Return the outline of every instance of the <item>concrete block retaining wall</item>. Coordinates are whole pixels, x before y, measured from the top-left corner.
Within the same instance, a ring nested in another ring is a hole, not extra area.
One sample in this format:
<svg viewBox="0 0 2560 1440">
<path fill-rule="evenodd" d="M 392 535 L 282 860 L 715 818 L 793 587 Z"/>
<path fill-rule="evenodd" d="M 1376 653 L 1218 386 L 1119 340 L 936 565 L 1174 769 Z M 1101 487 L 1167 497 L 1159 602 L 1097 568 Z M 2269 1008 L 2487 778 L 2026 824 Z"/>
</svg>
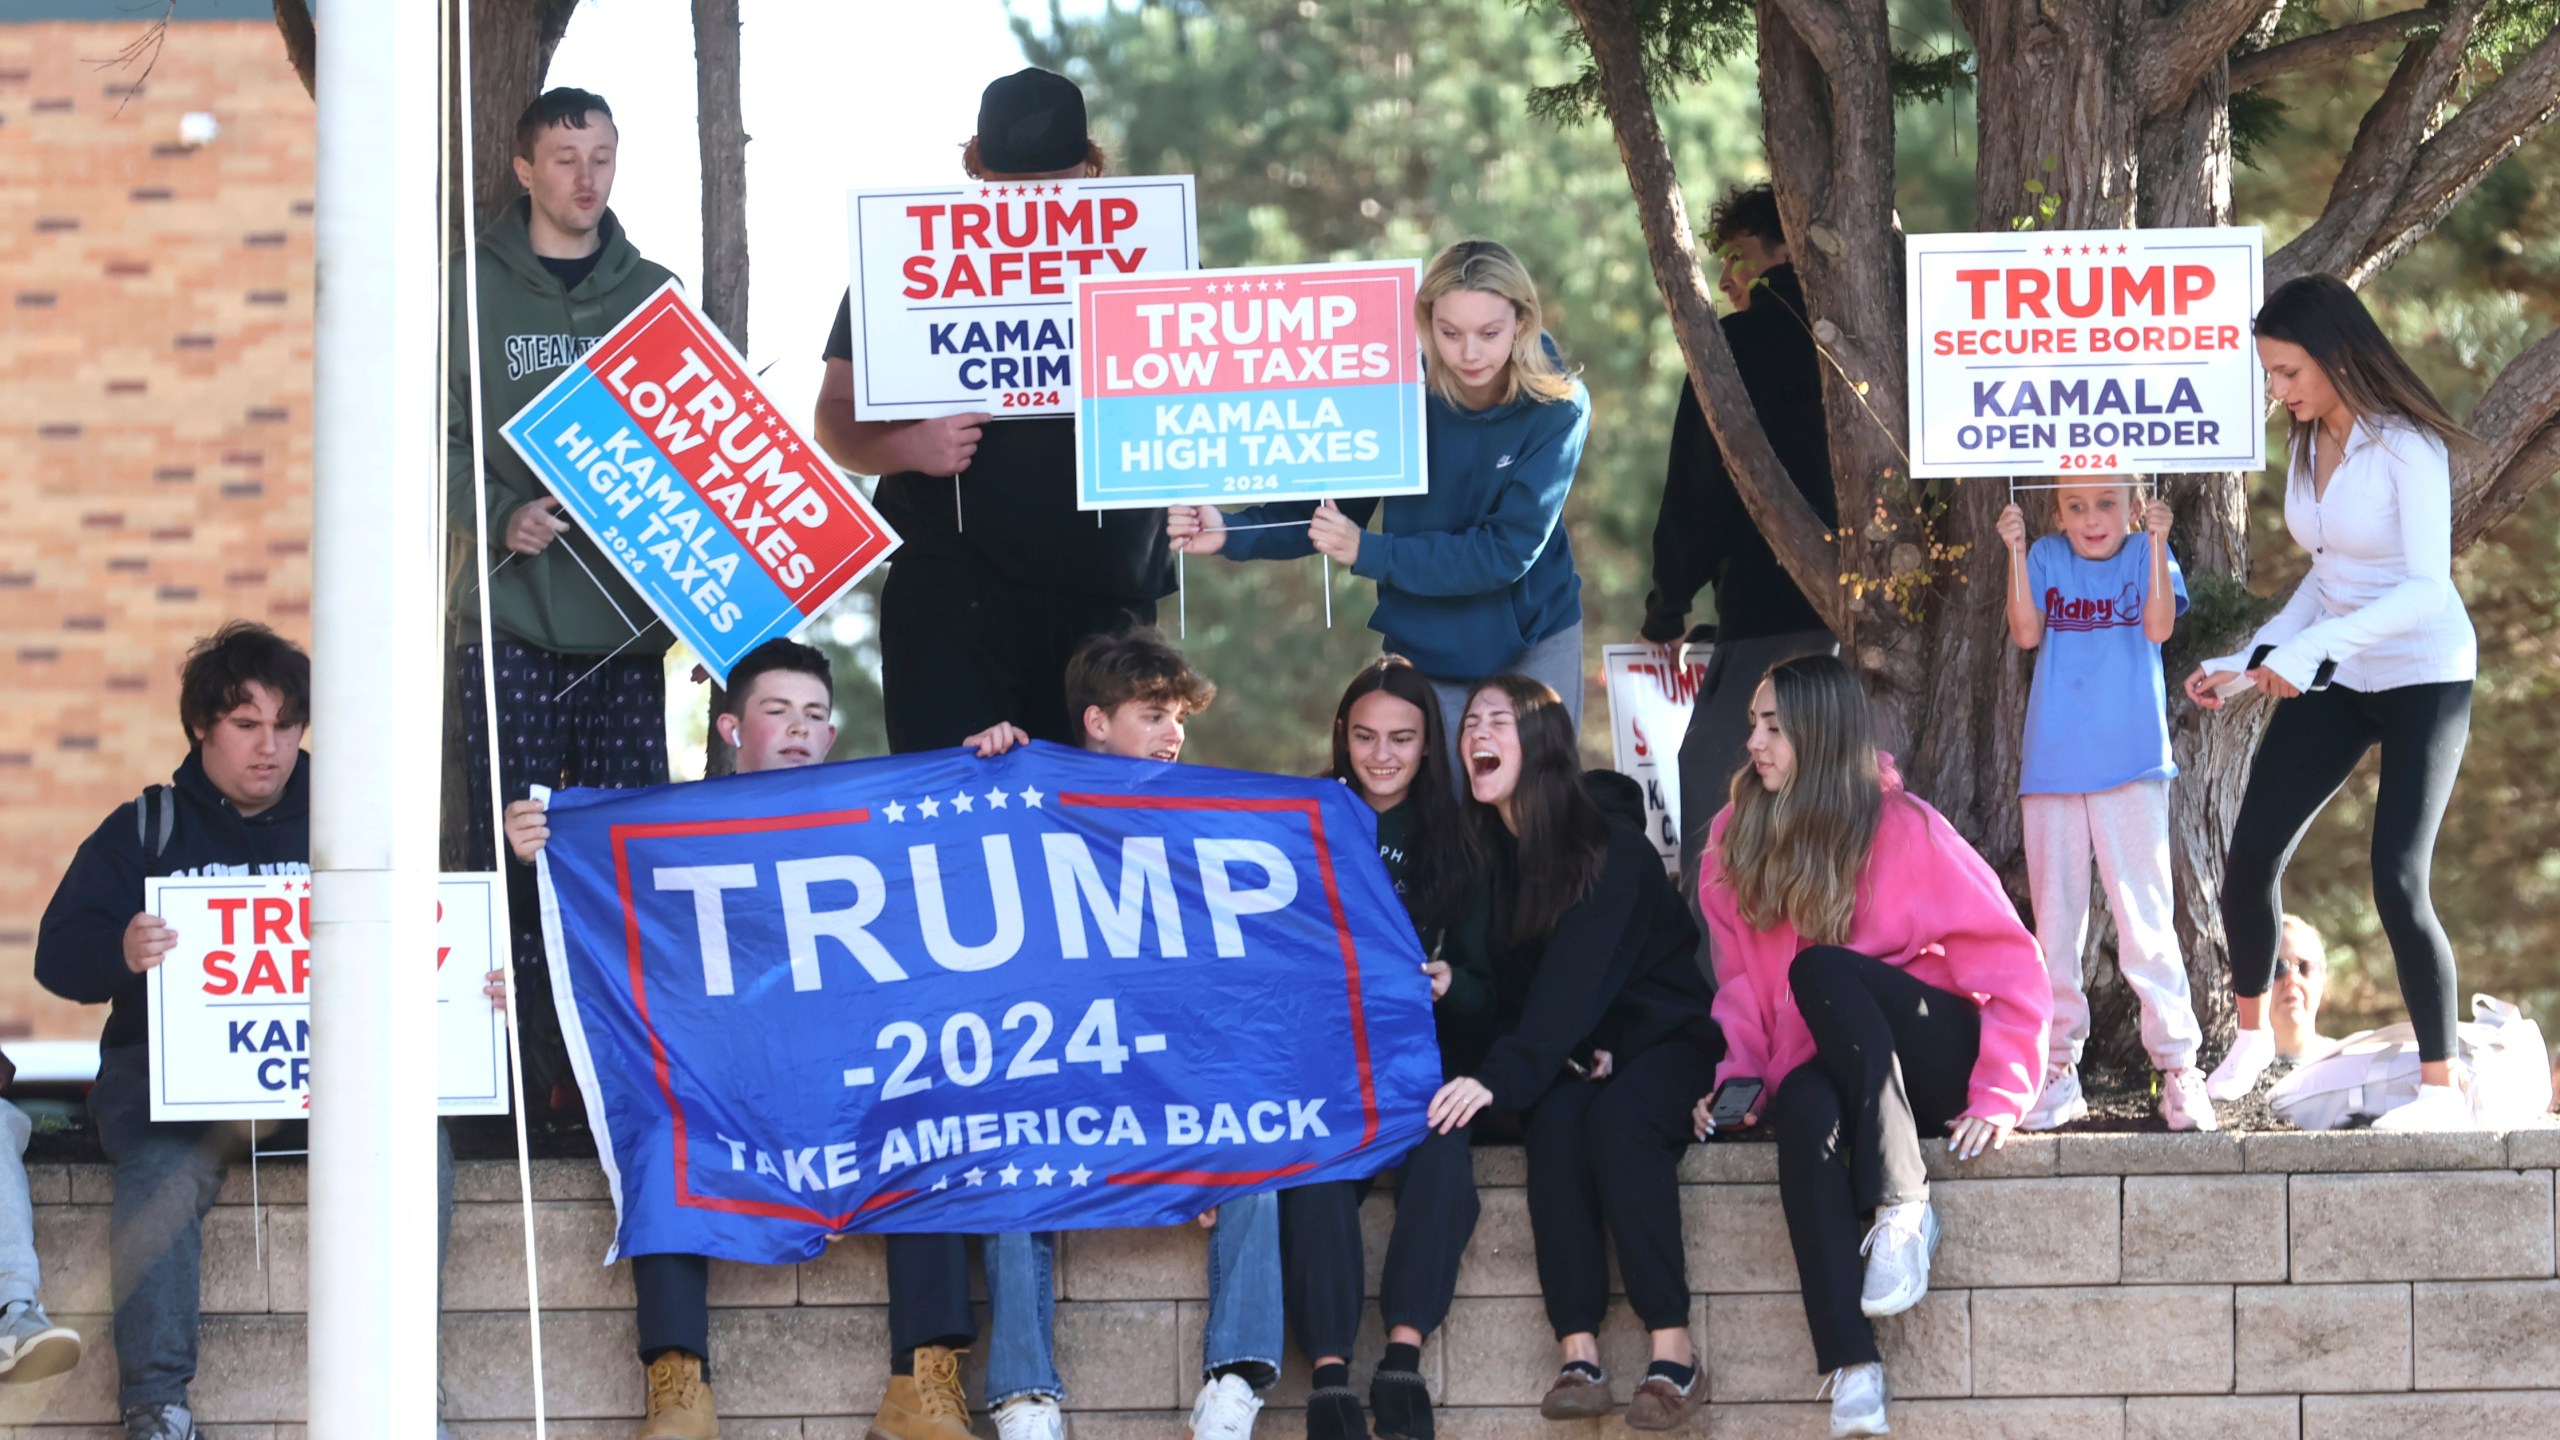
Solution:
<svg viewBox="0 0 2560 1440">
<path fill-rule="evenodd" d="M 1883 1327 L 1898 1435 L 1914 1440 L 2391 1440 L 2421 1430 L 2484 1440 L 2560 1435 L 2560 1231 L 2554 1230 L 2560 1127 L 2502 1135 L 2099 1135 L 2022 1138 L 1959 1177 L 1933 1152 L 1945 1237 L 1928 1300 Z M 1827 1432 L 1765 1144 L 1698 1148 L 1682 1171 L 1695 1333 L 1707 1359 L 1711 1401 L 1691 1433 L 1735 1440 L 1817 1440 Z M 725 1434 L 737 1440 L 858 1440 L 885 1379 L 885 1295 L 880 1242 L 858 1237 L 796 1267 L 713 1266 L 714 1361 Z M 1057 1272 L 1059 1349 L 1076 1440 L 1181 1440 L 1206 1306 L 1200 1231 L 1070 1234 Z M 305 1217 L 300 1165 L 263 1166 L 259 1237 L 245 1167 L 236 1170 L 207 1226 L 199 1413 L 215 1440 L 304 1440 Z M 1479 1152 L 1484 1209 L 1449 1322 L 1423 1360 L 1451 1440 L 1622 1434 L 1619 1420 L 1550 1426 L 1533 1409 L 1555 1367 L 1534 1278 L 1519 1151 Z M 622 1440 L 641 1402 L 627 1266 L 598 1266 L 612 1221 L 600 1174 L 591 1163 L 536 1163 L 550 1433 L 565 1440 Z M 441 1342 L 449 1415 L 463 1440 L 531 1435 L 523 1275 L 513 1166 L 462 1165 Z M 12 1440 L 112 1440 L 115 1430 L 106 1243 L 110 1172 L 96 1165 L 33 1167 L 47 1305 L 90 1339 L 89 1358 L 63 1379 L 0 1390 L 0 1436 Z M 1256 1433 L 1279 1440 L 1299 1434 L 1307 1370 L 1296 1354 Z M 1621 1306 L 1602 1338 L 1621 1398 L 1643 1367 L 1643 1336 Z M 1380 1193 L 1365 1210 L 1373 1283 L 1392 1199 Z M 1382 1342 L 1373 1314 L 1354 1373 L 1362 1386 Z"/>
</svg>

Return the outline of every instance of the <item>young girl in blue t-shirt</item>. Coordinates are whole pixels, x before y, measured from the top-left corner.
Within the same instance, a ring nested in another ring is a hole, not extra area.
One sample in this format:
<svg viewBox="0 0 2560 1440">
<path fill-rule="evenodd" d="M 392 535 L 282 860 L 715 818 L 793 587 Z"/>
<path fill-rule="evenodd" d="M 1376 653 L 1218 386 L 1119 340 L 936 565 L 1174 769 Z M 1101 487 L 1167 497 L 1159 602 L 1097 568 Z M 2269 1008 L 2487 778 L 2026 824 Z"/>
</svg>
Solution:
<svg viewBox="0 0 2560 1440">
<path fill-rule="evenodd" d="M 2177 771 L 2171 756 L 2161 649 L 2188 600 L 2170 545 L 2171 507 L 2155 496 L 2145 509 L 2146 544 L 2131 543 L 2135 488 L 2129 477 L 2096 476 L 2055 490 L 2057 534 L 2027 545 L 2023 512 L 2013 503 L 2002 512 L 1997 529 L 2011 556 L 2006 615 L 2014 644 L 2039 653 L 2028 704 L 2020 782 L 2027 864 L 2038 936 L 2052 984 L 2053 1014 L 2042 1094 L 2020 1128 L 2049 1130 L 2087 1114 L 2076 1067 L 2091 1024 L 2080 975 L 2093 861 L 2116 923 L 2120 969 L 2140 1000 L 2143 1046 L 2161 1075 L 2160 1111 L 2170 1130 L 2218 1128 L 2196 1064 L 2201 1036 L 2175 931 L 2169 843 L 2169 782 Z"/>
</svg>

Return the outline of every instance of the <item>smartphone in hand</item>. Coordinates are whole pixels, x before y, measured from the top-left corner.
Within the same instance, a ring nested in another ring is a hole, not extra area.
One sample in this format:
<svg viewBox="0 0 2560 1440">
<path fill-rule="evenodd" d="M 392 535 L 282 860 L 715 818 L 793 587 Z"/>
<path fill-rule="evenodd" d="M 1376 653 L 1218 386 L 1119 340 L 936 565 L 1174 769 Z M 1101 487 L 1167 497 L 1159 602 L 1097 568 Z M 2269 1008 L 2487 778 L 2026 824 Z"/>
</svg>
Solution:
<svg viewBox="0 0 2560 1440">
<path fill-rule="evenodd" d="M 1754 1112 L 1764 1087 L 1762 1080 L 1746 1077 L 1733 1077 L 1717 1088 L 1710 1105 L 1710 1117 L 1719 1133 L 1728 1133 L 1740 1127 L 1745 1116 Z"/>
</svg>

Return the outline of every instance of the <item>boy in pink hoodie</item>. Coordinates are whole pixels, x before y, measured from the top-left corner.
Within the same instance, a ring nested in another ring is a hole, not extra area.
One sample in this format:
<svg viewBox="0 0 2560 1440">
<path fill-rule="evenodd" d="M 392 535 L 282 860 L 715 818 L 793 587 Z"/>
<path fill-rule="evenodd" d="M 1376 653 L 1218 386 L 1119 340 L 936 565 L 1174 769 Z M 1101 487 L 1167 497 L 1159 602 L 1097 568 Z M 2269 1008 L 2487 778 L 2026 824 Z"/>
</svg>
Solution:
<svg viewBox="0 0 2560 1440">
<path fill-rule="evenodd" d="M 1922 1157 L 1923 1136 L 1946 1132 L 1960 1160 L 2000 1146 L 2034 1102 L 2043 1067 L 2052 996 L 2040 952 L 1989 867 L 1932 807 L 1905 792 L 1889 761 L 1877 753 L 1863 689 L 1839 659 L 1815 655 L 1774 666 L 1751 701 L 1750 767 L 1735 775 L 1732 803 L 1712 821 L 1699 889 L 1719 986 L 1712 1013 L 1728 1044 L 1716 1080 L 1756 1079 L 1765 1086 L 1743 1125 L 1768 1117 L 1778 1130 L 1780 1187 L 1819 1368 L 1831 1375 L 1833 1437 L 1884 1435 L 1886 1388 L 1869 1318 L 1903 1312 L 1922 1298 L 1937 1234 Z M 1707 1100 L 1695 1112 L 1701 1136 L 1715 1129 Z"/>
</svg>

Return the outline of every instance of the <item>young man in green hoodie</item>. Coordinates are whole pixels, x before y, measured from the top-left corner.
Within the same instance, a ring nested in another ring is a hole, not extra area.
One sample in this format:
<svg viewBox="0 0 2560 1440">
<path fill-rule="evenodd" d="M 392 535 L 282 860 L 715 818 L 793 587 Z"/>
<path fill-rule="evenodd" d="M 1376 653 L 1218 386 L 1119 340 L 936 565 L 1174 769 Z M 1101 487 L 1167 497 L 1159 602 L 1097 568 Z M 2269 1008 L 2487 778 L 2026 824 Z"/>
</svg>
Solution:
<svg viewBox="0 0 2560 1440">
<path fill-rule="evenodd" d="M 459 707 L 469 770 L 468 861 L 475 868 L 494 869 L 483 676 L 496 685 L 501 798 L 521 801 L 533 785 L 619 788 L 667 782 L 663 656 L 673 639 L 590 536 L 578 531 L 499 432 L 502 425 L 671 277 L 669 271 L 641 257 L 609 207 L 619 134 L 606 101 L 584 89 L 556 88 L 532 102 L 517 123 L 514 172 L 526 191 L 480 232 L 477 242 L 479 394 L 474 413 L 466 291 L 455 285 L 447 458 L 450 528 L 459 551 L 452 596 Z M 542 959 L 538 897 L 519 866 L 509 879 L 531 1095 L 537 1105 L 569 1081 Z M 486 546 L 492 652 L 483 662 L 478 567 L 467 547 Z M 474 423 L 479 461 L 485 470 L 486 511 L 475 504 Z"/>
</svg>

